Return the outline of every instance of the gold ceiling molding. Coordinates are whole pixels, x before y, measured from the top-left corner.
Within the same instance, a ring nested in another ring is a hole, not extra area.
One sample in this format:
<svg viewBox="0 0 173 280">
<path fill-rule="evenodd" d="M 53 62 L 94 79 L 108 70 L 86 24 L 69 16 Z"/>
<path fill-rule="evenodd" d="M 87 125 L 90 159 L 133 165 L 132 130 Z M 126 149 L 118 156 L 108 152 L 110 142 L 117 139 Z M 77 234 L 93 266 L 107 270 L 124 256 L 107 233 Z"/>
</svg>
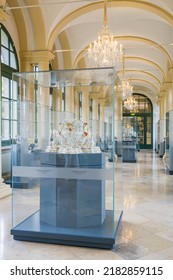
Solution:
<svg viewBox="0 0 173 280">
<path fill-rule="evenodd" d="M 40 62 L 45 62 L 53 60 L 55 55 L 50 51 L 44 50 L 42 51 L 20 51 L 20 57 L 22 62 L 29 62 L 35 64 L 39 63 Z"/>
<path fill-rule="evenodd" d="M 1 8 L 0 9 L 0 22 L 2 22 L 8 20 L 9 16 L 9 14 Z"/>
<path fill-rule="evenodd" d="M 41 50 L 46 49 L 46 38 L 45 27 L 45 23 L 43 18 L 41 9 L 38 7 L 33 8 L 35 9 L 29 8 L 28 9 L 29 13 L 31 17 L 33 28 L 35 42 L 35 50 Z M 39 1 L 37 0 L 25 0 L 27 6 L 28 5 L 35 5 L 39 4 Z"/>
<path fill-rule="evenodd" d="M 157 15 L 166 21 L 169 25 L 173 26 L 173 15 L 170 13 L 161 8 L 156 5 L 149 3 L 145 1 L 131 0 L 126 1 L 120 0 L 116 1 L 109 1 L 108 0 L 107 7 L 111 7 L 114 8 L 119 7 L 136 8 L 148 11 Z M 56 38 L 61 32 L 70 22 L 79 17 L 83 15 L 98 9 L 103 9 L 104 3 L 104 1 L 100 1 L 102 2 L 97 2 L 86 5 L 70 13 L 65 17 L 55 26 L 50 35 L 48 42 L 48 49 L 52 49 L 52 47 Z"/>
<path fill-rule="evenodd" d="M 135 73 L 142 74 L 143 74 L 150 77 L 151 78 L 153 78 L 158 84 L 162 85 L 162 82 L 154 75 L 147 71 L 139 70 L 127 69 L 129 70 L 125 70 L 125 73 L 133 73 L 137 74 Z M 123 72 L 121 71 L 123 70 L 119 71 L 117 72 L 119 73 Z"/>
<path fill-rule="evenodd" d="M 17 28 L 19 36 L 19 41 L 21 51 L 22 50 L 28 50 L 28 41 L 26 27 L 24 16 L 22 10 L 18 9 L 19 10 L 13 10 L 11 11 L 13 16 L 16 23 Z M 14 1 L 7 1 L 8 5 L 11 7 L 18 7 L 19 5 L 17 0 L 12 0 Z"/>
<path fill-rule="evenodd" d="M 132 36 L 119 36 L 114 38 L 116 38 L 116 40 L 131 41 L 135 41 L 145 43 L 145 47 L 149 45 L 150 46 L 154 47 L 162 52 L 167 58 L 171 68 L 172 66 L 172 60 L 169 54 L 165 48 L 161 45 L 160 45 L 156 42 L 150 39 L 142 37 Z"/>
<path fill-rule="evenodd" d="M 167 11 L 160 7 L 159 7 L 156 5 L 155 4 L 144 1 L 136 0 L 130 0 L 126 1 L 122 0 L 116 1 L 116 5 L 114 1 L 110 0 L 108 0 L 108 7 L 120 7 L 137 8 L 142 9 L 148 11 L 157 15 L 162 18 L 169 24 L 172 26 L 173 26 L 173 15 Z"/>
<path fill-rule="evenodd" d="M 164 71 L 160 66 L 160 65 L 148 59 L 141 57 L 134 57 L 130 56 L 129 58 L 127 55 L 126 60 L 136 60 L 147 63 L 160 70 L 164 77 L 166 77 L 166 73 Z M 76 67 L 82 58 L 85 56 L 88 46 L 83 50 L 81 51 L 80 52 L 76 58 L 73 64 L 73 67 Z"/>
<path fill-rule="evenodd" d="M 131 81 L 134 82 L 132 81 L 137 82 L 145 83 L 151 86 L 158 92 L 159 90 L 159 88 L 152 83 L 147 80 L 144 79 L 132 78 Z M 138 86 L 136 85 L 135 85 L 136 87 Z"/>
<path fill-rule="evenodd" d="M 155 67 L 162 72 L 162 73 L 165 79 L 166 75 L 164 71 L 160 66 L 160 65 L 148 59 L 141 57 L 133 57 L 129 56 L 131 57 L 126 57 L 126 60 L 134 60 L 142 62 L 144 62 L 151 65 Z"/>
<path fill-rule="evenodd" d="M 42 15 L 41 9 L 38 6 L 38 8 L 31 9 L 33 8 L 28 8 L 29 14 L 30 12 L 31 19 L 33 26 L 35 45 L 35 49 L 39 50 L 42 49 L 46 49 L 46 45 L 45 24 Z M 24 14 L 22 9 L 12 9 L 11 11 L 12 13 L 17 26 L 17 29 L 19 34 L 20 50 L 28 50 L 28 42 L 29 38 L 27 36 L 27 29 Z M 12 0 L 14 1 L 7 0 L 9 7 L 20 7 L 20 6 L 17 0 Z M 26 4 L 30 5 L 31 4 L 36 4 L 37 0 L 26 0 Z"/>
<path fill-rule="evenodd" d="M 77 56 L 74 62 L 73 63 L 73 68 L 74 68 L 79 64 L 81 59 L 83 59 L 86 54 L 87 50 L 87 48 L 90 46 L 87 46 L 86 49 L 81 50 Z M 86 66 L 86 61 L 85 63 L 85 68 Z"/>
<path fill-rule="evenodd" d="M 154 41 L 143 37 L 131 36 L 122 36 L 116 37 L 116 36 L 114 37 L 118 42 L 119 40 L 124 41 L 133 41 L 145 43 L 145 46 L 150 46 L 154 47 L 163 53 L 166 57 L 168 61 L 169 65 L 168 67 L 172 67 L 172 60 L 169 54 L 164 47 L 160 45 Z M 77 65 L 80 60 L 85 54 L 88 48 L 88 45 L 85 49 L 80 52 L 76 59 L 74 63 L 74 66 Z M 153 62 L 153 65 L 156 65 L 164 74 L 164 72 L 161 67 Z M 150 61 L 149 59 L 148 61 Z"/>
<path fill-rule="evenodd" d="M 61 44 L 62 49 L 70 49 L 70 45 L 69 42 L 68 37 L 65 31 L 63 31 L 59 36 L 60 46 Z M 66 69 L 71 68 L 72 64 L 71 52 L 66 52 L 64 53 L 64 52 L 62 53 L 63 57 L 64 68 Z"/>
</svg>

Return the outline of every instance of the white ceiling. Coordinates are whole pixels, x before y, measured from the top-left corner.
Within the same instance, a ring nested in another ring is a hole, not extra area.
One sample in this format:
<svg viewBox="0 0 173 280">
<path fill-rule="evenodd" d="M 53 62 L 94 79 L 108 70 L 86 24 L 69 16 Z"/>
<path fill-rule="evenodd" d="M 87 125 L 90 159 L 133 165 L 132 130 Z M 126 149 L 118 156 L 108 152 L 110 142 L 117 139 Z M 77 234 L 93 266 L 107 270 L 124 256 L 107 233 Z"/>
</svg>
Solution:
<svg viewBox="0 0 173 280">
<path fill-rule="evenodd" d="M 163 83 L 168 81 L 168 70 L 172 68 L 173 52 L 173 20 L 173 0 L 153 0 L 149 1 L 131 0 L 130 1 L 118 0 L 110 1 L 107 4 L 108 24 L 118 42 L 122 43 L 125 51 L 125 76 L 130 78 L 135 89 L 142 92 L 147 91 L 157 98 L 158 95 L 163 88 Z M 22 11 L 26 15 L 25 19 L 28 23 L 33 24 L 32 28 L 28 25 L 29 34 L 27 36 L 33 39 L 32 31 L 34 27 L 34 23 L 28 18 L 34 8 L 32 6 L 27 13 L 27 6 L 37 4 L 42 14 L 47 42 L 53 38 L 53 43 L 60 52 L 57 52 L 59 67 L 63 69 L 63 56 L 66 54 L 62 52 L 63 45 L 59 36 L 64 31 L 69 43 L 69 48 L 72 60 L 72 67 L 78 67 L 78 56 L 81 55 L 82 50 L 86 49 L 90 43 L 97 39 L 98 33 L 103 24 L 103 1 L 94 1 L 86 0 L 82 1 L 76 0 L 34 0 L 30 1 L 24 0 L 16 0 L 20 8 L 23 7 Z M 118 69 L 121 78 L 121 69 Z M 60 27 L 60 21 L 64 23 Z M 7 1 L 10 6 L 10 1 Z"/>
</svg>

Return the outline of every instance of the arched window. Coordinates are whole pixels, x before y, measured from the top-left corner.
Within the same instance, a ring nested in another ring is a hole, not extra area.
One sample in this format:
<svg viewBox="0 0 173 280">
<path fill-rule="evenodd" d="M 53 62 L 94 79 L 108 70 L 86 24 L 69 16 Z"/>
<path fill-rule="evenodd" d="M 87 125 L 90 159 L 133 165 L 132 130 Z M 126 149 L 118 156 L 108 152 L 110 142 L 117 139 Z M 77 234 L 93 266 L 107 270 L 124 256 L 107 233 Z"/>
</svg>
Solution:
<svg viewBox="0 0 173 280">
<path fill-rule="evenodd" d="M 1 105 L 2 103 L 1 111 L 2 129 L 1 127 L 2 143 L 3 146 L 11 144 L 11 137 L 17 135 L 17 107 L 18 89 L 17 84 L 13 83 L 13 89 L 12 86 L 12 73 L 18 71 L 19 67 L 18 66 L 18 61 L 16 51 L 12 40 L 8 32 L 2 24 L 0 27 L 0 32 L 1 54 L 1 94 Z M 12 132 L 12 127 L 14 128 Z M 13 127 L 11 124 L 13 123 Z"/>
<path fill-rule="evenodd" d="M 140 94 L 133 94 L 134 97 L 137 102 L 137 108 L 135 108 L 135 112 L 140 114 L 141 113 L 151 113 L 152 111 L 152 104 L 148 97 L 145 96 Z M 129 110 L 127 110 L 124 106 L 123 108 L 123 114 L 129 114 Z"/>
</svg>

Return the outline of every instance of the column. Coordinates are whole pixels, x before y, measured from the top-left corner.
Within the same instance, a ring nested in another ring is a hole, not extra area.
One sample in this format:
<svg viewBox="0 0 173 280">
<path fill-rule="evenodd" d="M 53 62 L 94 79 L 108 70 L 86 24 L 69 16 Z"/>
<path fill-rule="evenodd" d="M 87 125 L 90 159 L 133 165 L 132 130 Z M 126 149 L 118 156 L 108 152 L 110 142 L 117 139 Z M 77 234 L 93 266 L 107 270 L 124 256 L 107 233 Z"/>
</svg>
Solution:
<svg viewBox="0 0 173 280">
<path fill-rule="evenodd" d="M 82 92 L 82 121 L 87 123 L 88 125 L 88 127 L 90 127 L 89 112 L 89 92 L 87 87 L 83 87 L 81 88 Z"/>
<path fill-rule="evenodd" d="M 169 106 L 169 110 L 172 110 L 173 98 L 172 93 L 173 95 L 172 86 L 172 82 L 169 82 L 168 85 L 168 98 Z"/>
<path fill-rule="evenodd" d="M 52 96 L 53 102 L 52 100 L 53 104 L 53 109 L 52 107 L 53 112 L 53 116 L 54 128 L 57 129 L 58 127 L 58 101 L 59 97 L 58 94 L 58 90 L 57 88 L 53 88 Z"/>
<path fill-rule="evenodd" d="M 74 98 L 74 109 L 75 119 L 78 120 L 79 120 L 79 92 L 81 91 L 76 88 L 78 87 L 75 87 Z"/>
<path fill-rule="evenodd" d="M 166 82 L 165 85 L 166 94 L 165 92 L 166 98 L 166 112 L 170 111 L 172 108 L 172 84 L 171 82 Z"/>
<path fill-rule="evenodd" d="M 99 99 L 100 109 L 100 120 L 101 122 L 105 122 L 105 99 Z"/>
<path fill-rule="evenodd" d="M 167 96 L 166 91 L 162 91 L 162 97 L 163 95 L 162 101 L 163 105 L 162 103 L 162 116 L 164 121 L 163 136 L 165 139 L 166 133 L 166 119 L 167 105 L 167 101 L 166 103 Z"/>
<path fill-rule="evenodd" d="M 167 77 L 168 77 L 168 82 L 166 83 L 167 87 L 168 95 L 169 95 L 168 100 L 169 105 L 168 106 L 168 111 L 173 110 L 173 68 L 172 68 L 170 69 L 169 69 Z"/>
<path fill-rule="evenodd" d="M 39 73 L 38 82 L 38 92 L 37 99 L 38 109 L 37 107 L 38 113 L 38 131 L 39 139 L 38 144 L 41 148 L 45 149 L 48 144 L 49 144 L 50 134 L 50 122 L 49 118 L 50 96 L 50 89 L 51 88 L 42 86 L 42 81 L 46 80 L 45 79 L 46 73 L 44 72 L 43 73 Z M 54 54 L 53 56 L 52 52 L 45 50 L 47 51 L 24 51 L 20 52 L 21 66 L 21 71 L 32 71 L 34 65 L 37 65 L 39 71 L 45 71 L 49 71 L 49 65 L 50 61 L 54 59 Z M 27 99 L 30 100 L 32 95 L 33 89 L 29 88 L 27 92 Z M 47 79 L 50 79 L 50 75 L 47 75 Z M 47 80 L 49 86 L 49 80 L 48 81 Z"/>
<path fill-rule="evenodd" d="M 122 139 L 122 101 L 121 97 L 117 96 L 116 98 L 115 96 L 114 103 L 114 135 L 117 139 L 117 141 L 121 141 Z"/>
<path fill-rule="evenodd" d="M 159 120 L 162 119 L 163 119 L 163 96 L 159 96 L 158 100 L 159 110 Z"/>
<path fill-rule="evenodd" d="M 105 115 L 105 100 L 106 99 L 103 98 L 99 99 L 100 109 L 100 130 L 101 144 L 101 148 L 104 152 L 106 149 L 106 130 Z"/>
<path fill-rule="evenodd" d="M 170 74 L 171 76 L 170 80 L 171 78 L 171 86 L 172 96 L 171 109 L 172 111 L 173 109 L 173 70 L 172 68 L 170 72 L 172 73 Z"/>
<path fill-rule="evenodd" d="M 74 117 L 74 88 L 70 86 L 67 86 L 65 89 L 65 107 L 68 120 L 69 119 L 73 119 Z"/>
<path fill-rule="evenodd" d="M 11 190 L 10 185 L 5 184 L 3 179 L 2 176 L 2 152 L 1 141 L 0 142 L 0 198 L 6 197 L 7 196 L 11 194 Z M 9 17 L 9 16 L 1 7 L 0 10 L 0 24 L 3 21 L 7 20 Z M 2 90 L 2 86 L 1 69 L 1 60 L 0 63 L 0 94 Z M 0 6 L 1 6 L 5 5 L 5 1 L 4 0 L 0 0 Z M 0 122 L 0 135 L 1 133 L 1 120 Z M 1 116 L 1 105 L 0 107 L 0 118 Z M 1 136 L 0 138 L 1 139 Z"/>
<path fill-rule="evenodd" d="M 98 112 L 98 102 L 99 92 L 94 92 L 90 93 L 90 99 L 92 99 L 92 133 L 95 143 L 97 143 L 97 145 L 100 145 L 100 133 L 99 129 Z"/>
</svg>

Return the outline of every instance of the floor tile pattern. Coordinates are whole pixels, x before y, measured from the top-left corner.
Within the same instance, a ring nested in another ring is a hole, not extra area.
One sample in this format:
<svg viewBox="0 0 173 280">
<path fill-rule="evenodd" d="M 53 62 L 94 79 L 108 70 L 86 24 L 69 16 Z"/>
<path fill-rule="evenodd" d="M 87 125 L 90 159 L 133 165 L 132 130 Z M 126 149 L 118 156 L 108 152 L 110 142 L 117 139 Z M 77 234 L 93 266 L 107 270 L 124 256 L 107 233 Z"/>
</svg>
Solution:
<svg viewBox="0 0 173 280">
<path fill-rule="evenodd" d="M 115 165 L 115 183 L 116 187 L 115 198 L 115 206 L 117 211 L 123 210 L 123 217 L 118 237 L 112 250 L 107 250 L 57 245 L 18 241 L 13 240 L 13 238 L 10 234 L 11 222 L 11 215 L 12 207 L 11 196 L 1 199 L 0 204 L 0 259 L 8 260 L 23 259 L 34 259 L 38 260 L 48 259 L 71 260 L 89 260 L 93 259 L 100 260 L 138 260 L 142 259 L 149 260 L 173 260 L 173 177 L 166 172 L 163 162 L 155 152 L 151 151 L 140 151 L 137 155 L 138 159 L 136 163 L 122 163 L 120 157 Z"/>
</svg>

